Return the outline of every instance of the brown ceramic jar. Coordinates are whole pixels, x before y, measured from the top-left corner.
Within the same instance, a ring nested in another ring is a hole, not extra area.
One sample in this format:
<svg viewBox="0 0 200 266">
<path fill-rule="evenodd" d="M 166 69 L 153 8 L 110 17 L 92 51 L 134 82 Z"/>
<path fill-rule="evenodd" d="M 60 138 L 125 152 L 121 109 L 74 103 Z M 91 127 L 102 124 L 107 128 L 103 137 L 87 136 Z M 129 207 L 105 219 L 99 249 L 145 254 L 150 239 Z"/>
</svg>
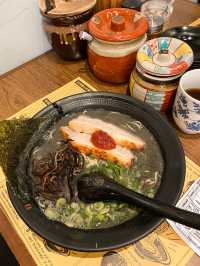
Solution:
<svg viewBox="0 0 200 266">
<path fill-rule="evenodd" d="M 87 42 L 84 40 L 80 40 L 79 36 L 79 32 L 87 30 L 87 23 L 89 19 L 93 16 L 93 8 L 96 4 L 96 0 L 88 0 L 78 1 L 71 0 L 65 1 L 55 0 L 55 7 L 51 10 L 47 12 L 44 0 L 39 0 L 40 10 L 43 16 L 43 26 L 47 34 L 51 44 L 56 53 L 64 60 L 74 60 L 86 57 L 87 53 Z"/>
<path fill-rule="evenodd" d="M 88 45 L 88 61 L 91 69 L 95 76 L 101 80 L 114 83 L 122 83 L 128 81 L 132 70 L 136 62 L 136 58 L 137 50 L 142 46 L 146 39 L 147 21 L 145 17 L 140 13 L 134 10 L 122 8 L 112 8 L 100 12 L 93 16 L 90 20 L 88 24 L 89 33 L 92 35 L 93 39 Z"/>
</svg>

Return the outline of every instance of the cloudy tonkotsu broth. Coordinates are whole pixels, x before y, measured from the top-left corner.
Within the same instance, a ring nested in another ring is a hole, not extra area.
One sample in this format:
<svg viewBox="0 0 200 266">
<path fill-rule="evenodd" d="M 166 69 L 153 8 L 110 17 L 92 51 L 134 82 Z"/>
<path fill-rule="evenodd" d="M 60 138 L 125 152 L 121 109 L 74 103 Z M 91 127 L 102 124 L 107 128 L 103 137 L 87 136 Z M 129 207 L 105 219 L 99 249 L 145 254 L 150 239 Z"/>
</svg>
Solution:
<svg viewBox="0 0 200 266">
<path fill-rule="evenodd" d="M 123 185 L 133 190 L 153 198 L 159 186 L 164 167 L 162 155 L 159 146 L 154 137 L 144 125 L 127 115 L 116 112 L 112 112 L 100 109 L 97 110 L 88 110 L 81 113 L 76 113 L 72 115 L 68 115 L 59 121 L 49 132 L 45 142 L 40 148 L 35 151 L 33 157 L 37 158 L 43 156 L 44 154 L 54 150 L 58 141 L 63 140 L 59 130 L 61 126 L 66 126 L 71 119 L 77 117 L 81 114 L 85 114 L 90 117 L 102 119 L 103 121 L 111 123 L 141 138 L 145 143 L 145 148 L 141 151 L 132 151 L 136 158 L 132 166 L 128 168 L 119 165 L 112 162 L 97 159 L 93 156 L 84 156 L 85 160 L 85 166 L 81 173 L 91 173 L 97 171 L 102 172 Z M 137 214 L 139 210 L 133 206 L 124 203 L 116 202 L 100 202 L 92 204 L 86 204 L 80 201 L 68 203 L 64 197 L 61 197 L 54 200 L 47 199 L 41 195 L 35 198 L 42 211 L 50 219 L 62 222 L 68 226 L 82 229 L 105 228 L 120 224 L 132 218 Z"/>
</svg>

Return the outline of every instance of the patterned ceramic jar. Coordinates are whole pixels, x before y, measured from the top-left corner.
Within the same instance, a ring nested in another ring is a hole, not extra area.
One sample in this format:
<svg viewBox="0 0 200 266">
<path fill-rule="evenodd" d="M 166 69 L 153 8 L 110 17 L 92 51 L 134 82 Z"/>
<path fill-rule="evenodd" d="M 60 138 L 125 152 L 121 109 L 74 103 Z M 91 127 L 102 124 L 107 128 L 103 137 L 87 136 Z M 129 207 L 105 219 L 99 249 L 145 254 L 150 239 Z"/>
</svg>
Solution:
<svg viewBox="0 0 200 266">
<path fill-rule="evenodd" d="M 173 110 L 173 117 L 176 123 L 180 129 L 184 132 L 188 134 L 193 134 L 200 133 L 200 69 L 195 69 L 197 70 L 192 70 L 183 75 L 180 81 L 179 86 L 175 100 Z"/>
<path fill-rule="evenodd" d="M 99 12 L 89 21 L 88 25 L 89 33 L 92 35 L 93 39 L 88 45 L 88 61 L 91 69 L 95 76 L 101 80 L 114 83 L 122 83 L 128 81 L 132 70 L 136 62 L 136 58 L 137 50 L 143 45 L 146 40 L 147 22 L 146 18 L 141 13 L 134 10 L 123 8 L 112 8 Z"/>
<path fill-rule="evenodd" d="M 159 78 L 148 75 L 140 70 L 138 66 L 136 66 L 137 68 L 132 72 L 129 85 L 130 93 L 130 95 L 144 102 L 149 104 L 157 110 L 163 112 L 171 108 L 176 92 L 176 90 L 178 86 L 177 77 L 173 79 L 167 79 Z"/>
</svg>

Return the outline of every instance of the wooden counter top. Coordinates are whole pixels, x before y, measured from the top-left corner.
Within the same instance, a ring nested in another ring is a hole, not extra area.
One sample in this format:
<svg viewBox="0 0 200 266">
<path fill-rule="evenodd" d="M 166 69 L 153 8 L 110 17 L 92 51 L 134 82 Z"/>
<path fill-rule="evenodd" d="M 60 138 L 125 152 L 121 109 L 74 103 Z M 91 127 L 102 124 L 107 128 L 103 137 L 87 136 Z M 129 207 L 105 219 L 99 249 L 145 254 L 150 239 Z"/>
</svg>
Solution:
<svg viewBox="0 0 200 266">
<path fill-rule="evenodd" d="M 16 69 L 0 77 L 0 120 L 4 119 L 12 115 L 21 109 L 58 88 L 66 83 L 79 76 L 86 80 L 98 90 L 103 91 L 109 91 L 121 93 L 126 93 L 127 88 L 127 84 L 117 85 L 110 84 L 99 81 L 89 72 L 86 61 L 65 62 L 58 58 L 54 52 L 51 51 Z M 35 265 L 32 259 L 8 222 L 7 218 L 0 212 L 0 231 L 3 235 L 19 261 L 20 265 L 25 266 L 29 265 L 30 266 Z M 168 27 L 183 25 L 187 25 L 199 17 L 200 17 L 200 5 L 194 4 L 187 0 L 175 0 L 174 11 L 167 26 Z M 196 163 L 200 165 L 200 135 L 186 135 L 177 130 L 177 133 L 180 138 L 187 156 Z M 194 259 L 192 265 L 198 265 Z"/>
</svg>

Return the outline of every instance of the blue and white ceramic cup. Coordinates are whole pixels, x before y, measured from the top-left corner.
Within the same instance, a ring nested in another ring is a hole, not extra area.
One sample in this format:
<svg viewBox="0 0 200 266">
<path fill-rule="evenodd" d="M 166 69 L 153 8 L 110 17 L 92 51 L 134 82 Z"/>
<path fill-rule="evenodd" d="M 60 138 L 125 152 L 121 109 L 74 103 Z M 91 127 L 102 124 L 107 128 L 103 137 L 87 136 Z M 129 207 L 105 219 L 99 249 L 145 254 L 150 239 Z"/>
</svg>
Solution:
<svg viewBox="0 0 200 266">
<path fill-rule="evenodd" d="M 196 70 L 192 70 L 185 73 L 180 80 L 173 108 L 173 117 L 176 123 L 180 129 L 184 132 L 188 134 L 195 134 L 200 133 L 200 100 L 194 98 L 190 96 L 187 92 L 189 89 L 198 89 L 200 92 L 200 69 L 194 69 Z"/>
</svg>

